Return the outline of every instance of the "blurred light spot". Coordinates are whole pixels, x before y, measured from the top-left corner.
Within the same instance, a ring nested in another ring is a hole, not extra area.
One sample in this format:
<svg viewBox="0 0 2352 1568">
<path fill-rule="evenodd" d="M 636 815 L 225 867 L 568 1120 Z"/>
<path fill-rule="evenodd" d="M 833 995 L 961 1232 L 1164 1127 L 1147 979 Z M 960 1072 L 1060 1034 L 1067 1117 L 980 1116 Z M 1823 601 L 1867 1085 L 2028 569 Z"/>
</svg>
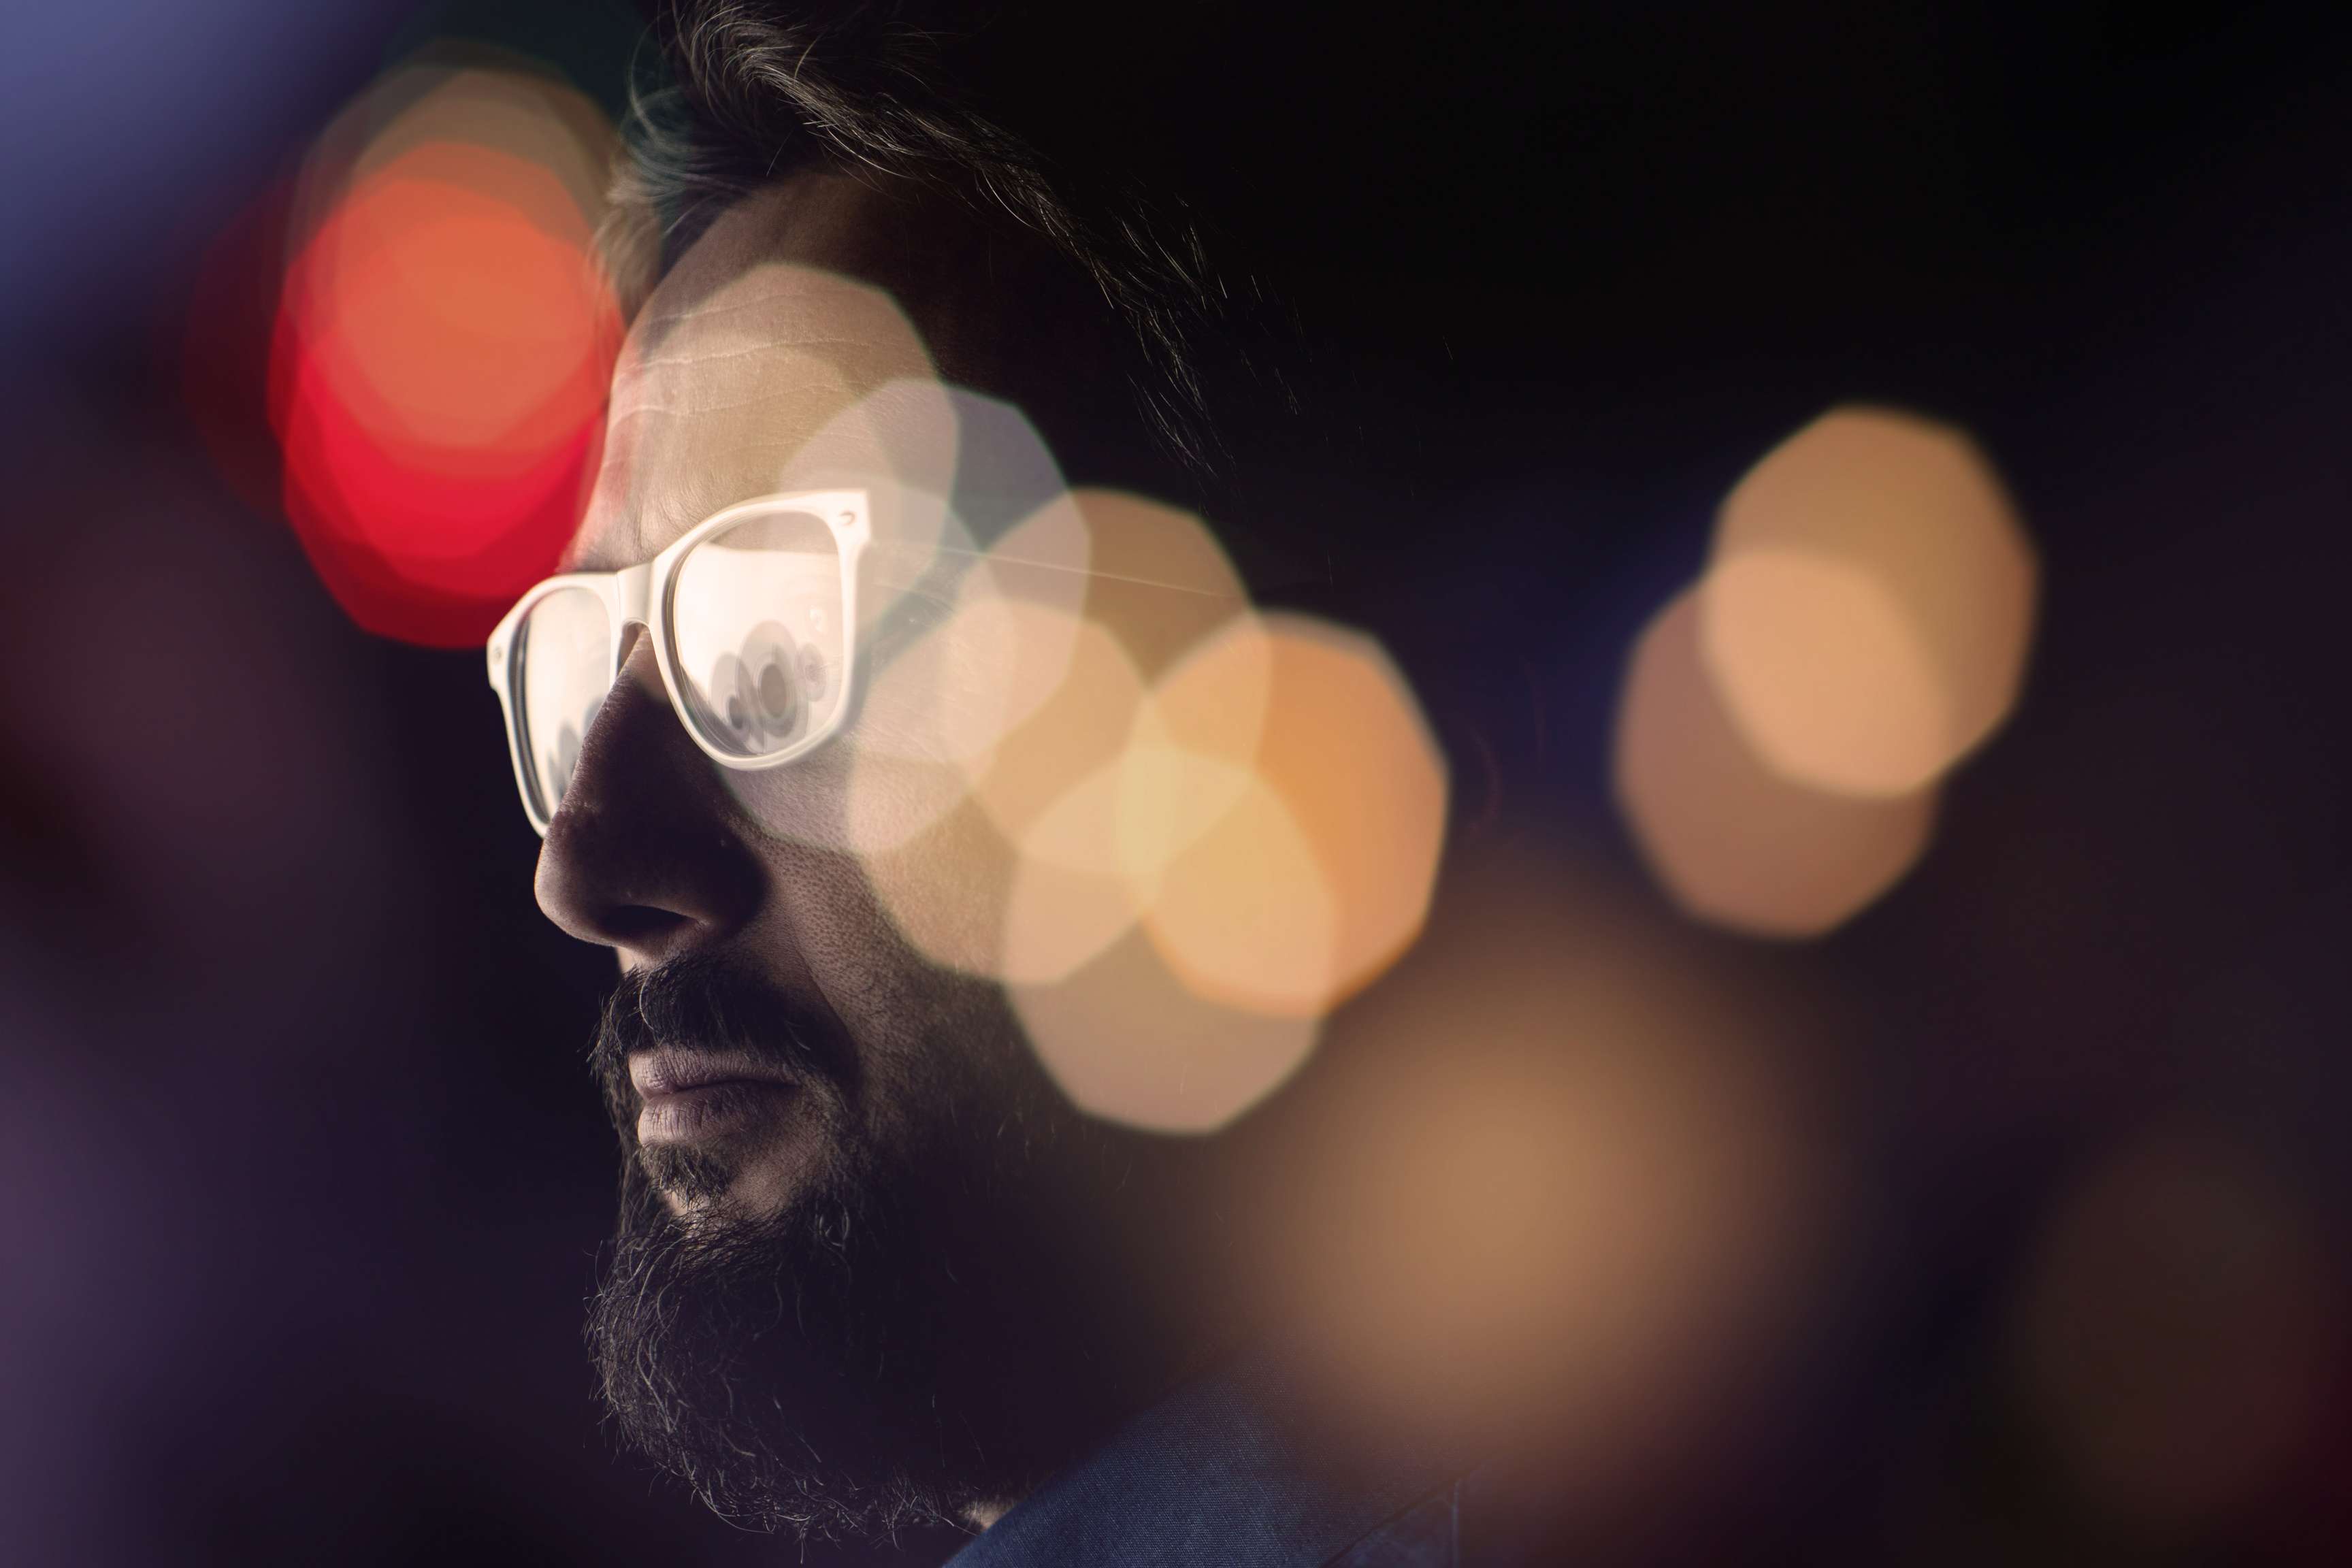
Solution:
<svg viewBox="0 0 2352 1568">
<path fill-rule="evenodd" d="M 1168 742 L 1224 763 L 1251 781 L 1226 791 L 1226 808 L 1202 831 L 1153 835 L 1175 851 L 1157 876 L 1145 926 L 1171 967 L 1207 997 L 1265 1013 L 1312 1015 L 1329 1009 L 1380 974 L 1412 941 L 1423 921 L 1443 843 L 1448 786 L 1444 764 L 1409 688 L 1374 641 L 1299 616 L 1274 615 L 1234 622 L 1172 672 L 1147 723 Z"/>
<path fill-rule="evenodd" d="M 1265 1015 L 1227 1007 L 1205 999 L 1171 973 L 1152 944 L 1133 932 L 1056 984 L 1013 986 L 1010 995 L 1035 1051 L 1059 1087 L 1079 1108 L 1103 1118 L 1152 1131 L 1201 1133 L 1222 1128 L 1281 1084 L 1311 1054 L 1321 1025 L 1318 1018 Z"/>
<path fill-rule="evenodd" d="M 1014 840 L 1023 837 L 1047 809 L 1103 765 L 1116 761 L 1129 742 L 1144 693 L 1141 679 L 1119 642 L 1097 622 L 1022 605 L 1013 608 L 1008 681 L 1018 725 L 984 751 L 972 771 L 975 796 L 992 820 Z"/>
<path fill-rule="evenodd" d="M 1061 981 L 1128 933 L 1141 911 L 1134 883 L 1124 874 L 1118 838 L 1124 762 L 1114 760 L 1083 780 L 1042 813 L 1021 839 L 1007 912 L 1000 977 L 1011 983 L 1043 984 Z"/>
<path fill-rule="evenodd" d="M 476 456 L 484 468 L 499 468 L 510 451 L 535 452 L 571 437 L 601 409 L 613 319 L 593 273 L 583 263 L 581 214 L 571 208 L 570 233 L 535 222 L 523 198 L 562 195 L 538 169 L 493 150 L 428 144 L 377 173 L 344 200 L 299 258 L 289 282 L 289 329 L 301 336 L 290 351 L 309 357 L 295 374 L 315 375 L 382 446 Z"/>
<path fill-rule="evenodd" d="M 943 549 L 971 549 L 969 536 L 950 520 L 948 503 L 963 438 L 960 405 L 974 399 L 921 373 L 894 375 L 833 416 L 793 452 L 772 483 L 777 491 L 855 489 L 867 491 L 872 508 L 870 552 L 877 564 L 868 574 L 883 586 L 903 588 L 921 574 Z M 908 342 L 886 357 L 912 357 L 920 351 L 919 342 Z M 879 614 L 890 603 L 887 597 L 867 604 L 866 614 Z M 900 318 L 907 338 L 913 339 L 913 328 Z"/>
<path fill-rule="evenodd" d="M 929 962 L 971 974 L 994 977 L 1003 963 L 1006 916 L 1018 864 L 1017 851 L 973 800 L 954 770 L 884 757 L 873 763 L 860 758 L 855 789 L 862 794 L 898 794 L 908 773 L 918 781 L 908 792 L 929 818 L 897 842 L 862 851 L 859 858 L 877 902 L 903 938 Z M 877 774 L 891 781 L 888 786 L 866 782 Z"/>
<path fill-rule="evenodd" d="M 980 555 L 948 615 L 876 677 L 849 784 L 849 836 L 898 931 L 930 960 L 1013 985 L 1041 1058 L 1076 1101 L 1095 1112 L 1157 1129 L 1222 1126 L 1280 1082 L 1311 1047 L 1319 1017 L 1389 966 L 1421 930 L 1443 846 L 1446 773 L 1411 692 L 1376 643 L 1300 616 L 1250 615 L 1237 578 L 1196 519 L 1134 498 L 1082 493 L 1036 512 Z M 1161 672 L 1149 686 L 1139 656 Z M 1086 611 L 1066 607 L 1075 585 Z"/>
<path fill-rule="evenodd" d="M 1140 682 L 1115 641 L 1068 609 L 1008 595 L 991 552 L 935 551 L 962 574 L 948 598 L 907 586 L 866 595 L 927 627 L 869 672 L 858 718 L 845 742 L 855 757 L 846 819 L 847 848 L 866 853 L 898 846 L 970 800 L 1017 838 L 1038 811 L 1076 783 L 1118 743 L 1140 697 Z M 1074 603 L 1083 595 L 1083 575 L 1064 574 L 1055 579 Z M 913 572 L 915 551 L 901 551 L 893 558 Z M 747 796 L 764 793 L 755 782 L 737 787 Z M 762 812 L 762 822 L 780 831 L 774 813 Z"/>
<path fill-rule="evenodd" d="M 448 647 L 477 642 L 519 593 L 551 569 L 574 527 L 594 459 L 610 365 L 619 335 L 618 310 L 589 258 L 609 131 L 585 98 L 532 74 L 414 68 L 390 75 L 332 126 L 311 160 L 272 342 L 271 414 L 283 453 L 286 512 L 331 591 L 359 624 L 383 635 Z"/>
<path fill-rule="evenodd" d="M 1843 921 L 1889 889 L 1916 859 L 1927 841 L 1935 808 L 1932 789 L 1893 799 L 1864 799 L 1816 791 L 1776 774 L 1751 752 L 1708 678 L 1699 652 L 1700 612 L 1694 593 L 1671 600 L 1635 644 L 1621 700 L 1614 753 L 1615 795 L 1647 863 L 1673 900 L 1692 916 L 1753 934 L 1787 937 L 1816 935 Z"/>
<path fill-rule="evenodd" d="M 1011 605 L 989 620 L 1010 634 L 979 662 L 961 663 L 959 688 L 973 698 L 965 710 L 1000 720 L 1008 708 L 1036 702 L 1034 710 L 1007 735 L 951 755 L 967 793 L 950 803 L 943 793 L 927 804 L 974 814 L 948 840 L 878 883 L 903 931 L 935 961 L 1007 981 L 1058 978 L 1118 938 L 1132 921 L 1135 910 L 1114 851 L 1117 788 L 1097 776 L 1116 768 L 1143 693 L 1140 681 L 1120 646 L 1097 625 L 1033 605 Z M 1019 690 L 1037 669 L 1058 659 L 1066 668 L 1061 679 L 1043 693 Z M 906 779 L 908 764 L 881 759 L 859 771 L 866 780 Z M 943 900 L 961 906 L 951 920 L 924 907 Z M 977 862 L 997 868 L 998 874 L 976 880 Z M 967 852 L 963 862 L 940 852 L 951 845 Z"/>
<path fill-rule="evenodd" d="M 1213 534 L 1197 517 L 1136 495 L 1098 489 L 1078 489 L 1071 497 L 1085 523 L 1090 552 L 1085 612 L 1118 637 L 1146 679 L 1155 679 L 1220 625 L 1248 608 L 1248 596 L 1238 574 Z"/>
<path fill-rule="evenodd" d="M 741 268 L 736 245 L 774 245 L 778 213 L 757 198 L 722 215 L 706 243 L 688 248 L 665 281 L 660 306 L 639 317 L 614 371 L 603 481 L 585 528 L 618 541 L 641 521 L 644 554 L 725 506 L 776 492 L 851 487 L 870 491 L 879 580 L 903 584 L 921 575 L 943 543 L 943 505 L 958 468 L 970 458 L 961 397 L 938 383 L 922 338 L 886 290 L 808 266 L 777 259 Z"/>
<path fill-rule="evenodd" d="M 2211 1525 L 2259 1500 L 2297 1457 L 2346 1350 L 2338 1294 L 2328 1273 L 2325 1244 L 2309 1216 L 2252 1149 L 2206 1134 L 2179 1130 L 2144 1133 L 2112 1152 L 2062 1200 L 2048 1222 L 2018 1303 L 2016 1349 L 2026 1397 L 2081 1486 L 2105 1512 L 2168 1540 L 2185 1530 Z"/>
<path fill-rule="evenodd" d="M 1258 1013 L 1318 1016 L 1338 1000 L 1348 975 L 1340 961 L 1342 903 L 1305 829 L 1284 798 L 1260 776 L 1242 775 L 1237 792 L 1215 822 L 1173 858 L 1160 877 L 1146 919 L 1154 943 L 1186 984 L 1204 997 Z"/>
<path fill-rule="evenodd" d="M 1003 979 L 1058 977 L 1123 933 L 1136 913 L 1116 847 L 1119 771 L 1145 692 L 1124 647 L 1097 623 L 1039 605 L 986 598 L 965 605 L 931 635 L 944 651 L 911 659 L 886 671 L 877 686 L 877 702 L 938 709 L 940 749 L 952 768 L 898 756 L 862 757 L 852 784 L 852 837 L 869 849 L 897 845 L 967 805 L 979 815 L 950 840 L 1003 868 L 981 897 L 966 868 L 935 852 L 881 884 L 902 930 L 935 960 Z M 956 919 L 945 921 L 919 906 L 950 896 L 965 905 Z M 952 932 L 949 952 L 929 937 Z"/>
<path fill-rule="evenodd" d="M 1542 847 L 1521 844 L 1459 868 L 1433 932 L 1372 1007 L 1334 1024 L 1326 1079 L 1270 1183 L 1263 1279 L 1307 1362 L 1378 1427 L 1558 1418 L 1580 1461 L 1616 1463 L 1643 1427 L 1708 1408 L 1710 1380 L 1790 1320 L 1823 1194 L 1795 1079 L 1759 1037 L 1759 1007 L 1644 933 L 1634 910 L 1613 906 Z"/>
<path fill-rule="evenodd" d="M 1905 796 L 1927 785 L 1986 737 L 2014 703 L 2029 644 L 2037 573 L 2032 550 L 1997 476 L 1963 432 L 1911 415 L 1848 407 L 1831 412 L 1783 442 L 1742 479 L 1725 501 L 1700 597 L 1701 645 L 1706 667 L 1734 722 L 1767 767 L 1802 785 L 1861 796 Z"/>
</svg>

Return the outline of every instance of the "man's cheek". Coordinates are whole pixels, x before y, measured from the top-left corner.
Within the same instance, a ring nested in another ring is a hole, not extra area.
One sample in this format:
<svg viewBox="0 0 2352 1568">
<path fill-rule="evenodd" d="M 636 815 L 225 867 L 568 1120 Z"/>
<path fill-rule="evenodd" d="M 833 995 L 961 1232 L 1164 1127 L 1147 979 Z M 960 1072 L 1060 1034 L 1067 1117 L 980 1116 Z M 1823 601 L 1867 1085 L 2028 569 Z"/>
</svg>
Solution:
<svg viewBox="0 0 2352 1568">
<path fill-rule="evenodd" d="M 928 963 L 968 975 L 992 976 L 999 973 L 1004 957 L 1007 918 L 1020 858 L 987 814 L 967 795 L 942 815 L 901 841 L 858 857 L 876 907 L 908 947 Z"/>
<path fill-rule="evenodd" d="M 867 928 L 877 914 L 915 959 L 970 974 L 995 976 L 1002 964 L 1006 913 L 1018 858 L 1012 844 L 978 801 L 964 771 L 950 763 L 917 760 L 841 742 L 800 763 L 766 773 L 730 773 L 727 782 L 770 845 L 781 884 L 800 889 L 803 901 L 862 905 L 806 917 L 816 923 Z"/>
<path fill-rule="evenodd" d="M 912 759 L 859 742 L 875 720 L 869 706 L 857 721 L 858 734 L 840 736 L 803 759 L 776 769 L 755 771 L 720 770 L 721 779 L 753 826 L 775 844 L 857 858 L 904 844 L 944 816 L 970 789 L 960 771 L 947 763 Z"/>
</svg>

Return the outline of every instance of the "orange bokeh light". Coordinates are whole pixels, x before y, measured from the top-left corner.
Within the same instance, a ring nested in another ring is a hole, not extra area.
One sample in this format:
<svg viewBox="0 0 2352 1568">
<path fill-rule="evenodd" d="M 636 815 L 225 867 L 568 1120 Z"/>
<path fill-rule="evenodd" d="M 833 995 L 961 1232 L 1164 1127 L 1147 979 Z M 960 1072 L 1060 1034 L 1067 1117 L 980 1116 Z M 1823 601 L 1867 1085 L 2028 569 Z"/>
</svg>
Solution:
<svg viewBox="0 0 2352 1568">
<path fill-rule="evenodd" d="M 1831 1120 L 1769 1024 L 1770 996 L 1706 965 L 1559 846 L 1529 836 L 1474 844 L 1450 867 L 1445 910 L 1373 1006 L 1332 1020 L 1318 1098 L 1292 1109 L 1252 1186 L 1244 1290 L 1266 1293 L 1272 1332 L 1340 1405 L 1375 1430 L 1500 1430 L 1523 1420 L 1543 1422 L 1543 1439 L 1597 1468 L 1623 1462 L 1665 1424 L 1705 1418 L 1729 1369 L 1760 1353 L 1791 1322 L 1829 1224 Z"/>
<path fill-rule="evenodd" d="M 297 259 L 289 293 L 290 351 L 306 356 L 380 439 L 484 455 L 537 451 L 568 439 L 604 402 L 612 310 L 583 256 L 588 235 L 575 209 L 567 231 L 551 230 L 500 186 L 541 182 L 561 200 L 551 176 L 495 150 L 433 144 L 404 156 L 352 192 Z"/>
<path fill-rule="evenodd" d="M 1921 856 L 1932 830 L 1937 781 L 1996 729 L 2015 704 L 2029 651 L 2039 573 L 2033 549 L 1997 474 L 1965 431 L 1917 416 L 1877 407 L 1835 407 L 1782 441 L 1741 479 L 1723 502 L 1707 567 L 1699 581 L 1661 610 L 1637 642 L 1622 696 L 1614 762 L 1617 803 L 1661 887 L 1691 917 L 1751 934 L 1799 938 L 1830 931 L 1891 888 Z"/>
<path fill-rule="evenodd" d="M 1669 897 L 1692 916 L 1752 934 L 1795 938 L 1825 932 L 1860 910 L 1897 881 L 1924 850 L 1935 816 L 1932 789 L 1893 799 L 1860 799 L 1808 788 L 1775 774 L 1748 746 L 1703 666 L 1696 592 L 1682 594 L 1659 613 L 1636 644 L 1622 696 L 1614 760 L 1616 795 L 1640 848 Z"/>
<path fill-rule="evenodd" d="M 1444 846 L 1447 772 L 1410 688 L 1377 642 L 1302 616 L 1253 614 L 1241 581 L 1198 518 L 1136 497 L 1080 490 L 1056 499 L 986 552 L 928 633 L 876 677 L 848 781 L 849 840 L 901 935 L 933 962 L 1005 983 L 1042 1062 L 1076 1104 L 1099 1116 L 1161 1131 L 1201 1131 L 1226 1124 L 1277 1087 L 1311 1051 L 1324 1016 L 1384 973 L 1421 931 Z"/>
<path fill-rule="evenodd" d="M 1232 784 L 1208 790 L 1222 805 L 1213 819 L 1176 835 L 1157 876 L 1145 926 L 1170 965 L 1202 995 L 1252 1011 L 1311 1016 L 1328 1010 L 1383 970 L 1421 929 L 1442 847 L 1447 792 L 1444 767 L 1409 689 L 1376 643 L 1302 616 L 1281 615 L 1236 620 L 1179 664 L 1163 682 L 1146 722 L 1177 749 L 1227 766 Z"/>
<path fill-rule="evenodd" d="M 1157 950 L 1139 931 L 1133 931 L 1066 978 L 1050 984 L 1011 986 L 1010 996 L 1037 1055 L 1062 1091 L 1083 1110 L 1128 1125 L 1165 1132 L 1204 1133 L 1224 1127 L 1286 1081 L 1311 1055 L 1323 1026 L 1319 1017 L 1268 1015 L 1208 1001 L 1170 969 Z"/>
<path fill-rule="evenodd" d="M 1964 432 L 1891 409 L 1834 408 L 1769 452 L 1726 499 L 1700 596 L 1701 646 L 1712 680 L 1748 743 L 1775 773 L 1815 789 L 1864 796 L 1905 796 L 1929 784 L 1989 735 L 2012 707 L 2025 664 L 2038 574 L 2033 553 L 1997 475 Z"/>
</svg>

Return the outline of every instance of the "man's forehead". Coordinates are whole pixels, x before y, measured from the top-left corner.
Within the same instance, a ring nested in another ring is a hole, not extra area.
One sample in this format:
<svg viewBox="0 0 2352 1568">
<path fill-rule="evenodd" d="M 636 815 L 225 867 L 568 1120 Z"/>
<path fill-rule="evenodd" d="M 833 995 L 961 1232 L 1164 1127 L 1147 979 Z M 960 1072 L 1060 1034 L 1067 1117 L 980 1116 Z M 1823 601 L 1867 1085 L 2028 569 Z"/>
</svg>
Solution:
<svg viewBox="0 0 2352 1568">
<path fill-rule="evenodd" d="M 743 202 L 721 217 L 655 290 L 631 330 L 615 372 L 602 469 L 568 559 L 579 569 L 611 569 L 644 561 L 707 516 L 730 504 L 780 489 L 812 437 L 879 385 L 937 374 L 922 339 L 890 294 L 847 273 L 873 251 L 879 219 L 893 209 L 877 195 L 840 176 L 806 176 Z"/>
</svg>

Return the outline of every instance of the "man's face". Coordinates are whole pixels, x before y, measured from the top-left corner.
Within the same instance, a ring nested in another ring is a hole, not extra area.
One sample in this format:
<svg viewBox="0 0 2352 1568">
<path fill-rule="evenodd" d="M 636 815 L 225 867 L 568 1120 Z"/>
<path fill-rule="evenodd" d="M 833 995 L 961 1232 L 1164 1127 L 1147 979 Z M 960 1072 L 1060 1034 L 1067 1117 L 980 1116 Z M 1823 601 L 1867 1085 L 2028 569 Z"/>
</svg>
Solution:
<svg viewBox="0 0 2352 1568">
<path fill-rule="evenodd" d="M 987 1504 L 1060 1460 L 1060 1447 L 1129 1394 L 1117 1373 L 1138 1323 L 1118 1304 L 1119 1221 L 1095 1200 L 1139 1159 L 1135 1143 L 1084 1121 L 1052 1090 L 997 987 L 924 959 L 885 910 L 850 827 L 857 747 L 836 742 L 772 773 L 716 769 L 680 727 L 641 628 L 625 635 L 622 675 L 596 715 L 546 837 L 537 877 L 541 908 L 572 935 L 614 948 L 624 970 L 594 1058 L 628 1160 L 623 1237 L 591 1323 L 610 1400 L 629 1435 L 729 1511 L 769 1523 L 880 1522 Z M 936 376 L 929 344 L 986 341 L 961 285 L 979 238 L 946 215 L 845 179 L 807 174 L 743 205 L 720 220 L 653 295 L 633 330 L 614 383 L 604 466 L 571 556 L 577 570 L 637 565 L 719 509 L 785 488 L 814 438 L 875 388 Z M 934 896 L 953 902 L 953 856 L 929 868 Z"/>
</svg>

